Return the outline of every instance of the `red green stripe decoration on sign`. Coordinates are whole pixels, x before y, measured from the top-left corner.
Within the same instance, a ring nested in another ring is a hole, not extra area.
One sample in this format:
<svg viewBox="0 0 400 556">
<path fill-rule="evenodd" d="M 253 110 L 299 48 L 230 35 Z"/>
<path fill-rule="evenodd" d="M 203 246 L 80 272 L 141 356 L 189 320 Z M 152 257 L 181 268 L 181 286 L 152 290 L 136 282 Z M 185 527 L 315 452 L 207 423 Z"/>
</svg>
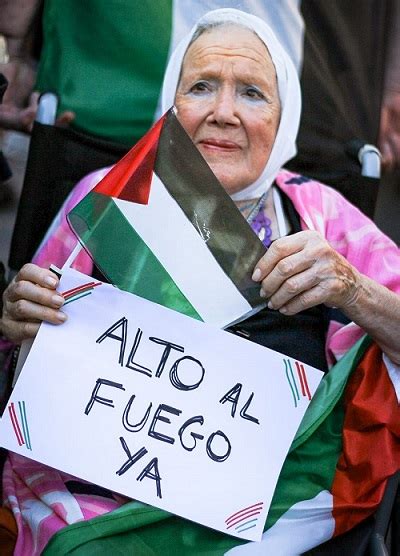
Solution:
<svg viewBox="0 0 400 556">
<path fill-rule="evenodd" d="M 16 412 L 14 403 L 11 403 L 8 407 L 9 414 L 10 418 L 17 441 L 19 446 L 25 445 L 28 450 L 32 450 L 31 442 L 28 424 L 26 409 L 25 405 L 25 401 L 18 401 L 19 419 Z"/>
<path fill-rule="evenodd" d="M 64 306 L 81 298 L 90 295 L 95 287 L 102 285 L 102 282 L 96 282 L 92 281 L 69 290 L 61 293 L 65 300 Z"/>
<path fill-rule="evenodd" d="M 263 246 L 226 193 L 182 127 L 172 108 L 68 215 L 70 225 L 103 274 L 117 287 L 201 320 L 223 327 L 261 307 L 264 302 L 259 296 L 259 288 L 250 278 L 255 265 L 265 251 Z"/>
<path fill-rule="evenodd" d="M 234 527 L 239 533 L 250 528 L 255 527 L 258 518 L 254 517 L 261 513 L 263 506 L 263 502 L 259 502 L 236 512 L 230 516 L 226 520 L 226 526 L 227 530 L 228 530 Z"/>
<path fill-rule="evenodd" d="M 296 373 L 294 373 L 290 359 L 289 358 L 284 360 L 286 379 L 287 377 L 288 384 L 292 393 L 294 406 L 297 407 L 300 396 L 306 397 L 311 401 L 311 395 L 308 384 L 306 373 L 303 365 L 297 361 L 295 361 Z"/>
<path fill-rule="evenodd" d="M 270 509 L 261 543 L 246 543 L 149 506 L 133 501 L 113 512 L 85 522 L 79 522 L 60 531 L 52 538 L 43 552 L 43 556 L 55 556 L 72 553 L 76 556 L 84 556 L 88 553 L 161 554 L 168 556 L 186 556 L 194 554 L 241 556 L 263 554 L 294 556 L 302 553 L 348 530 L 374 513 L 382 499 L 387 479 L 400 468 L 400 410 L 397 395 L 400 379 L 383 361 L 381 350 L 366 337 L 349 351 L 324 377 L 306 413 L 283 466 Z M 247 509 L 238 510 L 238 518 L 245 516 Z M 235 516 L 228 516 L 226 521 L 233 524 Z"/>
</svg>

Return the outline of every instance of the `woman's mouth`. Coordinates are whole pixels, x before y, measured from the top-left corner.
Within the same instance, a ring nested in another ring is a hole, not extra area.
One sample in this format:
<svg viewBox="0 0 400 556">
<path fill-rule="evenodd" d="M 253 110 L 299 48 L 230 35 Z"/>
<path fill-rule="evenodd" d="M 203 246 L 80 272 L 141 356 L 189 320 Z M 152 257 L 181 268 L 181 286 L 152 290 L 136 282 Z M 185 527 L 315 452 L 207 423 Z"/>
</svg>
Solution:
<svg viewBox="0 0 400 556">
<path fill-rule="evenodd" d="M 198 143 L 202 148 L 208 151 L 215 151 L 230 152 L 240 150 L 241 147 L 235 142 L 231 141 L 215 139 L 204 139 Z"/>
</svg>

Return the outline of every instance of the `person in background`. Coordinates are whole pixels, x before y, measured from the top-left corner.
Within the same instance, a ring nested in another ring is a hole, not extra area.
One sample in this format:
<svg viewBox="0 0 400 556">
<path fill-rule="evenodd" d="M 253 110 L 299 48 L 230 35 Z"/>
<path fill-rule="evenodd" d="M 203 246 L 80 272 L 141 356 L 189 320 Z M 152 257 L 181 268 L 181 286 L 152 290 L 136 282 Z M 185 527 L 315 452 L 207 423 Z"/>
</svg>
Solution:
<svg viewBox="0 0 400 556">
<path fill-rule="evenodd" d="M 70 123 L 75 129 L 130 147 L 145 133 L 153 122 L 169 50 L 173 50 L 182 37 L 188 32 L 196 20 L 212 8 L 233 7 L 257 15 L 272 26 L 299 69 L 303 23 L 298 10 L 299 0 L 210 0 L 163 0 L 157 3 L 146 1 L 134 6 L 128 1 L 89 0 L 84 3 L 72 0 L 66 4 L 51 0 L 0 0 L 1 21 L 0 33 L 6 37 L 9 60 L 2 69 L 10 81 L 10 89 L 0 113 L 0 127 L 31 131 L 36 110 L 38 93 L 51 90 L 59 96 L 60 123 Z"/>
<path fill-rule="evenodd" d="M 299 67 L 302 35 L 302 19 L 298 9 L 299 0 L 169 0 L 136 2 L 134 6 L 130 0 L 97 0 L 60 2 L 56 0 L 0 0 L 0 32 L 6 37 L 10 59 L 3 69 L 9 77 L 10 89 L 0 113 L 0 126 L 31 132 L 36 112 L 39 93 L 53 91 L 59 99 L 56 126 L 69 126 L 68 134 L 58 128 L 54 134 L 58 141 L 48 138 L 49 130 L 35 122 L 29 154 L 27 169 L 10 250 L 9 266 L 15 271 L 30 260 L 52 219 L 75 183 L 89 172 L 115 162 L 148 130 L 154 120 L 165 67 L 169 53 L 200 16 L 211 9 L 232 6 L 257 15 L 272 25 Z M 48 154 L 41 164 L 41 152 Z"/>
<path fill-rule="evenodd" d="M 289 164 L 289 168 L 331 185 L 373 219 L 375 214 L 377 199 L 396 168 L 400 168 L 399 131 L 400 105 L 399 101 L 400 77 L 398 52 L 400 48 L 400 4 L 392 0 L 355 0 L 350 3 L 345 0 L 338 0 L 332 3 L 321 0 L 302 0 L 300 7 L 305 26 L 303 61 L 301 75 L 303 106 L 297 146 L 299 152 Z M 369 144 L 381 150 L 382 180 L 376 172 L 364 168 L 364 176 L 358 154 L 364 144 Z M 394 236 L 395 230 L 380 218 L 379 223 L 384 223 Z M 396 195 L 391 201 L 396 203 Z"/>
</svg>

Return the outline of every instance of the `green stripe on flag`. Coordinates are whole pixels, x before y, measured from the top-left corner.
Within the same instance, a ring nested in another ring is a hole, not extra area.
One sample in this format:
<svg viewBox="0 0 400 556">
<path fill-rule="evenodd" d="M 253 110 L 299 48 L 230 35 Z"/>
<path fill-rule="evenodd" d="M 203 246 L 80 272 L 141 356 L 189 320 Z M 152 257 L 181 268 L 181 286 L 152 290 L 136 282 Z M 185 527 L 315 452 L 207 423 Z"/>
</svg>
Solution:
<svg viewBox="0 0 400 556">
<path fill-rule="evenodd" d="M 195 554 L 205 556 L 223 556 L 227 550 L 244 542 L 237 539 L 172 515 L 166 512 L 141 503 L 133 501 L 112 512 L 88 521 L 79 522 L 62 529 L 52 537 L 42 553 L 42 556 L 93 556 L 114 554 L 123 555 L 132 554 L 136 556 L 191 556 Z"/>
<path fill-rule="evenodd" d="M 342 433 L 344 417 L 344 409 L 342 401 L 345 388 L 350 375 L 356 367 L 371 342 L 370 337 L 364 337 L 325 375 L 318 388 L 302 421 L 283 466 L 275 491 L 267 519 L 266 528 L 271 528 L 285 512 L 296 503 L 313 498 L 323 490 L 330 491 L 336 469 L 336 465 L 342 449 Z"/>
<path fill-rule="evenodd" d="M 191 317 L 202 320 L 199 315 L 143 240 L 132 227 L 111 198 L 102 194 L 91 192 L 69 213 L 68 218 L 70 224 L 82 243 L 93 259 L 96 265 L 112 284 L 121 289 L 175 310 Z M 163 233 L 162 227 L 159 233 Z"/>
<path fill-rule="evenodd" d="M 365 352 L 372 342 L 370 336 L 364 336 L 340 359 L 324 377 L 314 395 L 299 427 L 291 447 L 291 452 L 295 449 L 302 443 L 306 441 L 331 412 L 341 397 L 344 391 L 349 377 L 362 358 Z"/>
</svg>

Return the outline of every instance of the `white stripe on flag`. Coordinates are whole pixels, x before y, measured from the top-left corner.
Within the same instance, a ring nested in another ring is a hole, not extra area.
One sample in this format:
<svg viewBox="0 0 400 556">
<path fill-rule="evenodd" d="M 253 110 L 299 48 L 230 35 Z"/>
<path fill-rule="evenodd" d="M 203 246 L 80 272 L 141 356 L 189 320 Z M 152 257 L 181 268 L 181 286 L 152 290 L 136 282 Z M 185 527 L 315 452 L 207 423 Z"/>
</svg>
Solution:
<svg viewBox="0 0 400 556">
<path fill-rule="evenodd" d="M 387 369 L 389 377 L 394 387 L 398 402 L 400 405 L 400 366 L 393 363 L 387 355 L 383 352 L 383 361 Z"/>
<path fill-rule="evenodd" d="M 313 499 L 302 501 L 294 505 L 267 531 L 263 535 L 261 542 L 252 542 L 233 548 L 224 554 L 231 556 L 263 556 L 267 555 L 282 556 L 296 556 L 332 538 L 335 527 L 335 522 L 332 515 L 333 499 L 331 493 L 324 489 Z"/>
<path fill-rule="evenodd" d="M 162 264 L 176 284 L 204 321 L 223 327 L 252 310 L 250 305 L 216 261 L 206 245 L 178 205 L 168 192 L 158 176 L 153 174 L 150 196 L 148 205 L 142 205 L 117 199 L 113 199 L 125 217 Z"/>
</svg>

